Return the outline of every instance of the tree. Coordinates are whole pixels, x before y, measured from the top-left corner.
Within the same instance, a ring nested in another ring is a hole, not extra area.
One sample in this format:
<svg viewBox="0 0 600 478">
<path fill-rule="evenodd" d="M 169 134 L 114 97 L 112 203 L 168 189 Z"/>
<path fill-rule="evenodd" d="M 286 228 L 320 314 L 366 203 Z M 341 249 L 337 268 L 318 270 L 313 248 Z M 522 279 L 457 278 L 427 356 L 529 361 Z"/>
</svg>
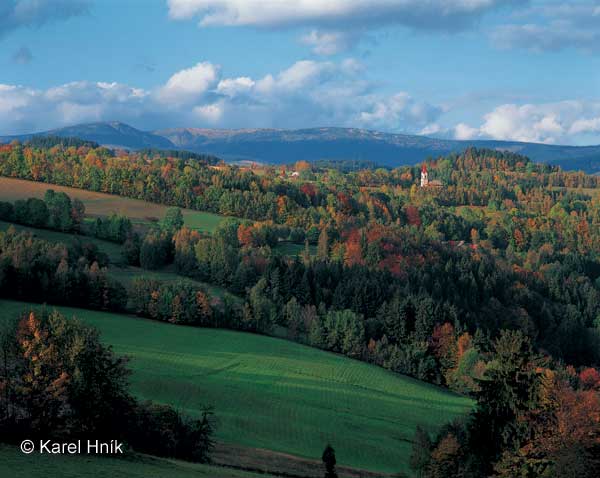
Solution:
<svg viewBox="0 0 600 478">
<path fill-rule="evenodd" d="M 335 451 L 329 443 L 325 448 L 322 455 L 322 460 L 324 464 L 325 470 L 324 478 L 337 478 L 336 465 L 336 460 Z"/>
<path fill-rule="evenodd" d="M 147 233 L 142 243 L 140 250 L 140 264 L 142 268 L 153 270 L 164 266 L 168 263 L 173 245 L 168 234 L 157 229 L 154 229 Z"/>
<path fill-rule="evenodd" d="M 49 215 L 47 219 L 47 223 L 48 227 L 62 231 L 69 231 L 74 227 L 73 216 L 73 208 L 71 200 L 68 195 L 62 192 L 55 193 L 51 188 L 45 192 L 44 201 L 48 209 Z"/>
<path fill-rule="evenodd" d="M 18 418 L 18 426 L 26 436 L 56 437 L 67 434 L 78 436 L 89 434 L 99 438 L 117 438 L 123 435 L 131 410 L 132 400 L 127 391 L 128 371 L 125 366 L 128 360 L 115 356 L 110 349 L 101 344 L 98 333 L 74 319 L 68 319 L 57 312 L 42 310 L 40 314 L 32 312 L 21 317 L 11 335 L 3 337 L 3 343 L 9 342 L 13 344 L 4 358 L 5 374 L 0 379 L 0 391 L 7 382 L 14 391 L 7 404 L 0 396 L 0 404 Z M 7 362 L 16 364 L 12 367 L 6 367 Z"/>
<path fill-rule="evenodd" d="M 283 315 L 285 324 L 288 330 L 288 337 L 293 340 L 297 340 L 305 334 L 306 330 L 302 315 L 302 308 L 294 296 L 286 304 L 284 308 Z"/>
<path fill-rule="evenodd" d="M 429 434 L 421 427 L 417 425 L 415 432 L 410 459 L 410 466 L 416 473 L 419 478 L 425 477 L 426 470 L 431 460 L 431 453 L 432 443 Z"/>
<path fill-rule="evenodd" d="M 121 249 L 121 253 L 124 260 L 126 264 L 134 266 L 140 266 L 140 254 L 141 242 L 138 234 L 134 232 L 128 236 L 123 245 Z"/>
<path fill-rule="evenodd" d="M 276 310 L 274 303 L 268 298 L 267 289 L 267 282 L 265 278 L 261 278 L 253 288 L 249 292 L 248 296 L 252 314 L 252 323 L 250 325 L 251 329 L 265 333 L 270 331 L 275 322 Z"/>
<path fill-rule="evenodd" d="M 173 237 L 174 249 L 174 262 L 177 272 L 183 275 L 189 276 L 193 276 L 197 269 L 197 261 L 195 253 L 195 247 L 200 239 L 198 232 L 190 230 L 186 226 L 174 233 Z"/>
<path fill-rule="evenodd" d="M 537 368 L 539 359 L 534 353 L 529 339 L 519 331 L 503 331 L 493 344 L 493 360 L 489 365 L 483 379 L 479 381 L 480 391 L 476 393 L 477 406 L 471 430 L 471 445 L 489 466 L 493 463 L 506 451 L 511 452 L 520 448 L 529 433 L 531 424 L 526 418 L 537 405 L 541 382 Z"/>
<path fill-rule="evenodd" d="M 183 227 L 184 223 L 183 215 L 181 209 L 176 207 L 170 207 L 167 211 L 163 220 L 162 226 L 164 230 L 165 230 L 172 234 L 177 231 Z"/>
<path fill-rule="evenodd" d="M 329 239 L 327 229 L 326 227 L 321 230 L 319 235 L 317 249 L 317 255 L 318 259 L 323 260 L 327 260 L 329 257 Z"/>
<path fill-rule="evenodd" d="M 442 478 L 455 477 L 459 476 L 458 472 L 460 465 L 460 459 L 461 449 L 460 444 L 457 439 L 452 433 L 449 433 L 441 439 L 431 452 L 431 458 L 427 468 L 427 478 Z"/>
</svg>

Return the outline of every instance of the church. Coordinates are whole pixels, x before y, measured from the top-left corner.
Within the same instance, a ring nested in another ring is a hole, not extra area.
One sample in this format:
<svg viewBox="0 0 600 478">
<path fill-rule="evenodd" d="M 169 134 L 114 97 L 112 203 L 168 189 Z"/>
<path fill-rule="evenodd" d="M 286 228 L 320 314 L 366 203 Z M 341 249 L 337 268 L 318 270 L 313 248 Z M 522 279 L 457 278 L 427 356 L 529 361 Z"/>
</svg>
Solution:
<svg viewBox="0 0 600 478">
<path fill-rule="evenodd" d="M 423 163 L 421 170 L 420 188 L 427 188 L 429 187 L 438 188 L 444 187 L 441 181 L 437 180 L 429 180 L 427 167 L 425 163 Z"/>
</svg>

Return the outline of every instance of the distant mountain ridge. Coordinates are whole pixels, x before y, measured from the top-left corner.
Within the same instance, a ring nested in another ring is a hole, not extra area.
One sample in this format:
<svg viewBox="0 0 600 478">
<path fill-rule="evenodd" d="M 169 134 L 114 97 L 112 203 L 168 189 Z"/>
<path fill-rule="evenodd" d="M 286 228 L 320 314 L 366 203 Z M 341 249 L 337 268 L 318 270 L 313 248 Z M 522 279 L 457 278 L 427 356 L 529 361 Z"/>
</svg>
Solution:
<svg viewBox="0 0 600 478">
<path fill-rule="evenodd" d="M 566 169 L 581 169 L 591 173 L 600 172 L 600 146 L 568 146 L 509 141 L 484 140 L 464 141 L 432 138 L 424 136 L 387 133 L 363 129 L 330 127 L 288 130 L 280 129 L 241 129 L 237 130 L 190 128 L 176 128 L 145 132 L 119 122 L 105 122 L 77 125 L 34 134 L 0 137 L 0 141 L 5 142 L 15 139 L 25 140 L 35 135 L 49 135 L 80 138 L 109 146 L 136 149 L 152 148 L 189 150 L 193 152 L 209 154 L 232 160 L 243 159 L 275 164 L 290 163 L 300 160 L 353 160 L 368 161 L 387 166 L 396 166 L 417 163 L 427 158 L 461 152 L 470 146 L 509 151 L 527 156 L 537 162 L 557 164 Z"/>
<path fill-rule="evenodd" d="M 6 142 L 14 139 L 25 140 L 29 139 L 34 136 L 49 136 L 72 137 L 95 142 L 105 146 L 120 147 L 131 149 L 156 148 L 163 148 L 167 149 L 174 148 L 174 145 L 167 139 L 149 132 L 145 132 L 121 122 L 97 122 L 70 126 L 37 133 L 0 137 L 0 142 Z"/>
</svg>

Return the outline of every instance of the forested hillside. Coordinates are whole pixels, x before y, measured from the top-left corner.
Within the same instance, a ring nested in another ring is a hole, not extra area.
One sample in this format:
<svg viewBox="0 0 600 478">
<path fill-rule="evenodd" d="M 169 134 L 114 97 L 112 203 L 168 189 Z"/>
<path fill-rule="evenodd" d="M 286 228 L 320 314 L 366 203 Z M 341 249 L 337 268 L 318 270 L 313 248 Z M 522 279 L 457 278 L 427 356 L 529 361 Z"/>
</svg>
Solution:
<svg viewBox="0 0 600 478">
<path fill-rule="evenodd" d="M 301 162 L 289 167 L 251 169 L 143 153 L 113 153 L 103 148 L 56 146 L 50 149 L 12 144 L 0 148 L 0 175 L 82 188 L 241 218 L 222 222 L 210 236 L 184 227 L 176 209 L 161 225 L 144 232 L 132 230 L 116 239 L 128 245 L 128 260 L 151 270 L 172 263 L 180 274 L 224 287 L 243 298 L 240 303 L 215 304 L 186 286 L 166 286 L 149 279 L 137 280 L 128 297 L 137 314 L 174 323 L 235 328 L 268 334 L 283 331 L 291 339 L 367 361 L 477 398 L 479 406 L 470 423 L 450 425 L 434 438 L 421 432 L 413 465 L 423 476 L 516 476 L 534 469 L 550 473 L 584 463 L 585 474 L 598 469 L 599 424 L 600 354 L 600 178 L 535 163 L 515 154 L 476 149 L 427 162 L 431 186 L 419 187 L 420 167 L 342 172 Z M 0 284 L 5 291 L 18 284 L 19 264 L 13 250 L 27 240 L 8 235 L 0 246 Z M 18 222 L 23 205 L 0 203 L 1 219 Z M 273 252 L 282 241 L 305 247 L 299 258 Z M 86 281 L 86 262 L 68 259 L 65 267 Z M 560 427 L 578 418 L 578 430 Z M 106 281 L 107 291 L 119 286 Z"/>
</svg>

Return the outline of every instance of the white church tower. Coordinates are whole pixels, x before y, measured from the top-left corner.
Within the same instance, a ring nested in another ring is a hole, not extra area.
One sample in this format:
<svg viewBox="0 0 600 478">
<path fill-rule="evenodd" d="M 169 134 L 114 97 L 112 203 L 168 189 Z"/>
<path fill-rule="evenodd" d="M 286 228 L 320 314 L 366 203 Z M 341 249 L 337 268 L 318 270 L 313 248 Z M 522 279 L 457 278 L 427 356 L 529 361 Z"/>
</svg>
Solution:
<svg viewBox="0 0 600 478">
<path fill-rule="evenodd" d="M 427 168 L 425 164 L 423 164 L 421 171 L 421 176 L 420 185 L 422 188 L 427 187 L 429 183 L 428 176 L 428 172 Z"/>
</svg>

